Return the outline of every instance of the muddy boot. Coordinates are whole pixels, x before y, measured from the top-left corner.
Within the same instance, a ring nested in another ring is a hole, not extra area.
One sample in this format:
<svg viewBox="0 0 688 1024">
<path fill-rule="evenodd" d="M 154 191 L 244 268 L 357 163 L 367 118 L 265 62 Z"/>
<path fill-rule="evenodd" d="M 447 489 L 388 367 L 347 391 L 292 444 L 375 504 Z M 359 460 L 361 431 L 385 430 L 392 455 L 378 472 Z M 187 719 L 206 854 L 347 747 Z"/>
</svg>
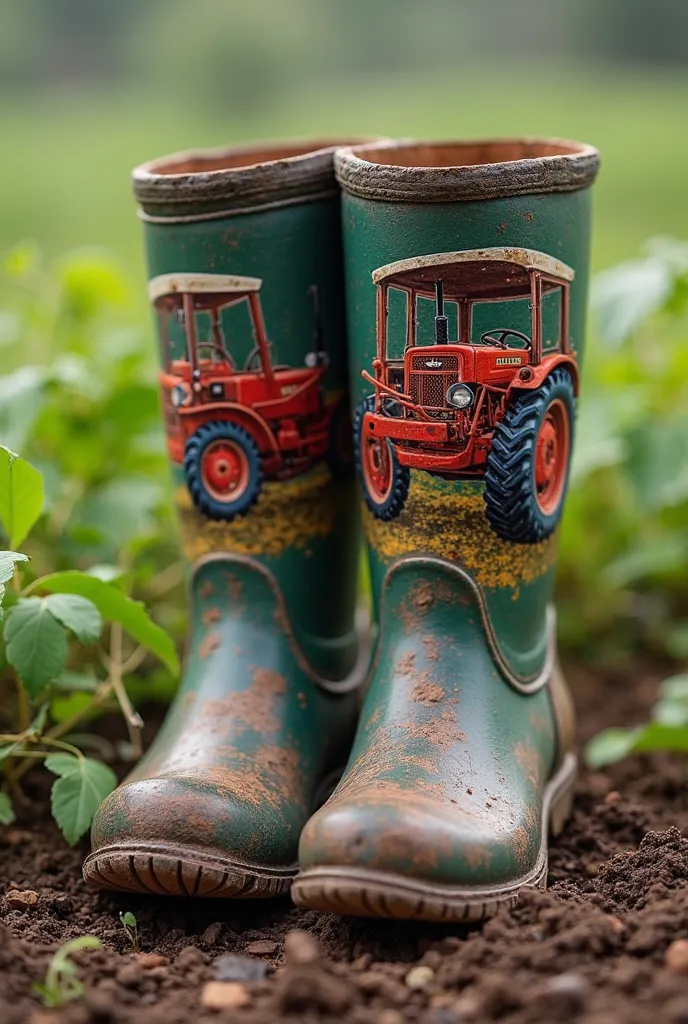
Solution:
<svg viewBox="0 0 688 1024">
<path fill-rule="evenodd" d="M 362 676 L 354 619 L 358 533 L 349 408 L 338 189 L 332 168 L 332 149 L 293 146 L 183 154 L 140 167 L 133 176 L 145 228 L 150 276 L 149 293 L 160 337 L 162 402 L 184 550 L 190 562 L 190 627 L 183 683 L 156 741 L 127 780 L 104 802 L 93 823 L 92 853 L 83 867 L 86 880 L 105 888 L 161 894 L 225 897 L 270 897 L 285 891 L 296 873 L 298 839 L 304 823 L 331 790 L 347 759 L 360 703 L 356 687 Z"/>
<path fill-rule="evenodd" d="M 301 873 L 291 892 L 299 905 L 343 913 L 442 921 L 479 920 L 515 898 L 521 887 L 546 884 L 548 830 L 560 831 L 570 809 L 577 761 L 572 751 L 573 713 L 568 691 L 556 661 L 554 612 L 550 604 L 556 553 L 555 533 L 567 486 L 586 306 L 591 186 L 598 169 L 597 152 L 576 143 L 531 140 L 477 144 L 402 145 L 373 153 L 361 149 L 339 152 L 335 165 L 345 190 L 344 215 L 353 393 L 358 399 L 354 444 L 362 487 L 373 596 L 380 629 L 371 682 L 348 767 L 332 798 L 307 824 L 300 843 Z"/>
</svg>

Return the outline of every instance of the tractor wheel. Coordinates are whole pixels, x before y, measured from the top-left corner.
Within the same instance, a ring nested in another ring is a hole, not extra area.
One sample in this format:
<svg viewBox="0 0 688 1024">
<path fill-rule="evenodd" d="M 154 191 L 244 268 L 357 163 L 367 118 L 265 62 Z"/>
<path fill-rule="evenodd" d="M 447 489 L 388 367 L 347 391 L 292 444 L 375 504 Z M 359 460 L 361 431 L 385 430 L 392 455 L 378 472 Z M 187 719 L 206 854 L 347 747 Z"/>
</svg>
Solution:
<svg viewBox="0 0 688 1024">
<path fill-rule="evenodd" d="M 327 461 L 334 478 L 347 477 L 352 473 L 354 465 L 354 457 L 352 439 L 352 425 L 348 398 L 345 397 L 337 401 L 332 413 L 329 430 L 327 456 Z"/>
<path fill-rule="evenodd" d="M 357 469 L 360 475 L 365 500 L 368 507 L 376 518 L 387 521 L 395 519 L 403 510 L 408 494 L 410 483 L 410 469 L 400 466 L 392 444 L 387 438 L 378 438 L 364 435 L 363 420 L 365 413 L 374 409 L 374 397 L 368 397 L 361 402 L 357 409 L 354 427 L 354 450 Z"/>
<path fill-rule="evenodd" d="M 228 522 L 249 511 L 258 499 L 261 490 L 263 474 L 259 451 L 254 438 L 242 427 L 229 421 L 212 421 L 199 427 L 187 442 L 184 457 L 184 467 L 188 489 L 198 510 L 210 519 Z"/>
<path fill-rule="evenodd" d="M 534 543 L 544 540 L 552 534 L 562 514 L 568 481 L 574 424 L 574 390 L 571 375 L 562 367 L 551 373 L 537 390 L 521 393 L 509 407 L 504 418 L 495 429 L 492 446 L 487 459 L 484 496 L 487 517 L 493 530 L 503 539 L 518 543 Z"/>
</svg>

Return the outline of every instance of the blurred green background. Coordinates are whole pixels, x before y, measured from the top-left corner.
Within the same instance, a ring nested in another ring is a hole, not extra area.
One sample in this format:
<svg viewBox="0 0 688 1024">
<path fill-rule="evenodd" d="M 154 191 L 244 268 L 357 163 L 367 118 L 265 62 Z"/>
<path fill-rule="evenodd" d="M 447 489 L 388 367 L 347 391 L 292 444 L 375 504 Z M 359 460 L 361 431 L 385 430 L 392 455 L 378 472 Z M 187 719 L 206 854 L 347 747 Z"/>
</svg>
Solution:
<svg viewBox="0 0 688 1024">
<path fill-rule="evenodd" d="M 597 189 L 594 264 L 601 267 L 635 251 L 641 241 L 654 232 L 688 235 L 688 206 L 682 196 L 688 157 L 688 5 L 682 0 L 483 0 L 277 0 L 194 0 L 119 0 L 111 4 L 90 0 L 0 0 L 0 122 L 2 129 L 0 236 L 5 242 L 34 236 L 50 255 L 79 244 L 96 242 L 112 248 L 142 280 L 140 240 L 129 191 L 129 171 L 134 164 L 176 149 L 275 135 L 382 133 L 433 137 L 531 133 L 555 134 L 593 142 L 602 150 L 605 168 Z"/>
<path fill-rule="evenodd" d="M 32 460 L 47 476 L 46 515 L 32 551 L 36 573 L 60 565 L 118 561 L 130 570 L 132 590 L 152 604 L 159 620 L 181 635 L 183 603 L 157 408 L 152 335 L 146 304 L 141 236 L 128 180 L 133 165 L 170 151 L 268 136 L 378 134 L 430 137 L 551 134 L 593 142 L 602 151 L 602 172 L 595 191 L 594 270 L 634 260 L 600 277 L 586 365 L 574 484 L 563 533 L 559 587 L 560 631 L 565 648 L 581 660 L 614 661 L 646 648 L 679 659 L 688 657 L 688 401 L 688 250 L 667 240 L 644 245 L 653 236 L 688 238 L 688 203 L 684 197 L 688 163 L 688 4 L 683 0 L 358 0 L 115 0 L 0 0 L 0 196 L 0 249 L 5 252 L 0 291 L 0 440 Z"/>
</svg>

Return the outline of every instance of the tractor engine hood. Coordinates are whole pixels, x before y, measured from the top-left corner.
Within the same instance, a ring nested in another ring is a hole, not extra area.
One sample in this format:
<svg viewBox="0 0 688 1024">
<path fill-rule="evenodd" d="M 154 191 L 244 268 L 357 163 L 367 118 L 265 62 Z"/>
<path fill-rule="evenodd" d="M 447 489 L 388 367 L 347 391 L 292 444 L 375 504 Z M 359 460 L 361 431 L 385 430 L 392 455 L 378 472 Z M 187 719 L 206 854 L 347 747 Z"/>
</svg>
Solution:
<svg viewBox="0 0 688 1024">
<path fill-rule="evenodd" d="M 466 344 L 415 346 L 406 351 L 404 389 L 421 405 L 440 405 L 439 400 L 429 401 L 443 384 L 445 393 L 450 385 L 459 382 L 478 386 L 482 384 L 502 386 L 509 383 L 521 367 L 530 364 L 530 353 L 524 348 L 504 348 L 496 346 Z M 426 392 L 428 400 L 421 398 Z"/>
</svg>

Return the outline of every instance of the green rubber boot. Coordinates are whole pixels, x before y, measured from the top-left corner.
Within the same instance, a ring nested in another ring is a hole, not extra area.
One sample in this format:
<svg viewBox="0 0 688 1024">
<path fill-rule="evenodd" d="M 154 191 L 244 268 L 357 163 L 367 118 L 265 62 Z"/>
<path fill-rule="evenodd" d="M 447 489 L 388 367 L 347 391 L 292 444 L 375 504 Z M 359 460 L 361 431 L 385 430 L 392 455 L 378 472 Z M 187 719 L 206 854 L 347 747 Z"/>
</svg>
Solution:
<svg viewBox="0 0 688 1024">
<path fill-rule="evenodd" d="M 352 389 L 358 403 L 354 434 L 362 491 L 374 605 L 380 628 L 373 671 L 352 753 L 339 786 L 301 834 L 299 876 L 292 890 L 296 904 L 343 913 L 441 921 L 479 920 L 514 900 L 522 887 L 546 885 L 548 830 L 560 831 L 570 809 L 575 775 L 572 704 L 556 660 L 555 623 L 551 600 L 556 553 L 555 533 L 567 487 L 586 307 L 591 186 L 599 166 L 596 150 L 575 143 L 532 140 L 467 144 L 399 145 L 375 151 L 358 148 L 337 153 L 336 168 L 343 187 Z"/>
<path fill-rule="evenodd" d="M 268 897 L 286 891 L 296 873 L 298 839 L 304 823 L 331 790 L 348 757 L 360 703 L 357 688 L 366 666 L 354 625 L 358 533 L 349 408 L 338 189 L 334 178 L 331 146 L 293 146 L 185 154 L 148 164 L 134 172 L 134 186 L 145 228 L 152 301 L 160 339 L 162 402 L 185 553 L 190 561 L 190 626 L 183 683 L 157 739 L 131 775 L 102 805 L 92 827 L 92 851 L 83 868 L 86 880 L 105 888 L 170 895 Z"/>
</svg>

